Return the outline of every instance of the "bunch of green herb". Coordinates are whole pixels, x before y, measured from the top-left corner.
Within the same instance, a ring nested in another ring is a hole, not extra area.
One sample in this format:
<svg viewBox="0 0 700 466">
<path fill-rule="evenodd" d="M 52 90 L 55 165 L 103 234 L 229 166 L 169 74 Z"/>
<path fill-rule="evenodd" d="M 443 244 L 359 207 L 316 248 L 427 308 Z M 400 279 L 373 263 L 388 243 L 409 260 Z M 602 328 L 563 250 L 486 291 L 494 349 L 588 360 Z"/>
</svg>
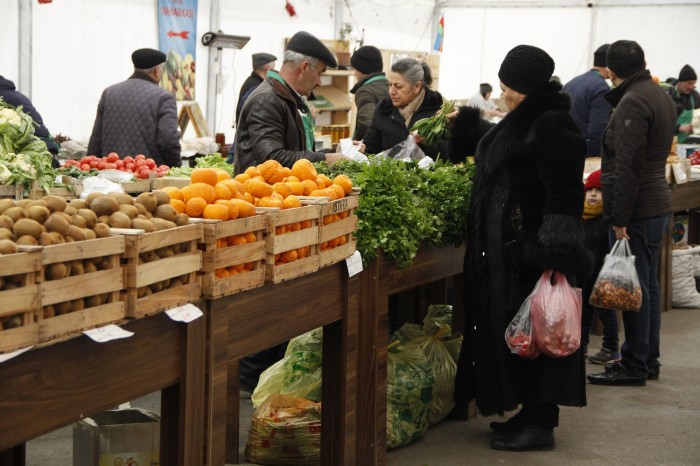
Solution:
<svg viewBox="0 0 700 466">
<path fill-rule="evenodd" d="M 196 158 L 195 163 L 195 168 L 217 168 L 222 169 L 229 173 L 229 175 L 233 176 L 234 170 L 234 166 L 226 161 L 225 157 L 224 157 L 219 153 L 210 154 Z"/>
<path fill-rule="evenodd" d="M 447 114 L 451 113 L 455 110 L 455 105 L 453 101 L 444 101 L 439 112 L 436 115 L 418 120 L 411 129 L 411 132 L 415 131 L 424 138 L 424 143 L 429 146 L 435 145 L 441 138 L 445 137 L 449 134 Z"/>
<path fill-rule="evenodd" d="M 192 173 L 193 168 L 189 167 L 182 166 L 180 167 L 175 167 L 168 169 L 167 176 L 171 177 L 190 178 Z"/>
</svg>

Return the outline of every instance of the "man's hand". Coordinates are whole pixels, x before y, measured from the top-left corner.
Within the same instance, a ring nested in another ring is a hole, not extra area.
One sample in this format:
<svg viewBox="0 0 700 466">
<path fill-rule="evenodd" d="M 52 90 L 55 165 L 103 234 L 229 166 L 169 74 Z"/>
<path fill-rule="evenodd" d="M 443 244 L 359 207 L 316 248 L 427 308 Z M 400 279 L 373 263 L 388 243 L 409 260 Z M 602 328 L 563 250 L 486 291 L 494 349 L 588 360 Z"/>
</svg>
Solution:
<svg viewBox="0 0 700 466">
<path fill-rule="evenodd" d="M 685 124 L 679 126 L 679 132 L 690 134 L 694 133 L 693 132 L 693 129 L 692 124 Z"/>
<path fill-rule="evenodd" d="M 334 163 L 342 160 L 346 160 L 350 161 L 351 159 L 348 157 L 339 152 L 329 152 L 325 154 L 325 161 L 328 163 Z"/>
<path fill-rule="evenodd" d="M 621 227 L 617 226 L 612 226 L 613 230 L 615 234 L 617 240 L 625 239 L 630 240 L 630 238 L 627 233 L 626 230 L 626 226 Z"/>
</svg>

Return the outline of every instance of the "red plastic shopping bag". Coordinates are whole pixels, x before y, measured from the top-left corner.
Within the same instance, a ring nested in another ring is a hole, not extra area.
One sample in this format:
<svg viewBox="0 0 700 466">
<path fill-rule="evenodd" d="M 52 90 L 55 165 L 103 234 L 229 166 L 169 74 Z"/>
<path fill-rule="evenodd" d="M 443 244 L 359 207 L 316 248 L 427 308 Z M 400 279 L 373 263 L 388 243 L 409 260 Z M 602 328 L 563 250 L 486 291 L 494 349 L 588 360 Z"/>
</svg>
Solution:
<svg viewBox="0 0 700 466">
<path fill-rule="evenodd" d="M 531 296 L 531 317 L 536 343 L 542 353 L 554 357 L 565 357 L 575 352 L 580 347 L 581 329 L 582 294 L 580 288 L 574 288 L 568 282 L 564 274 L 547 269 L 542 275 L 535 290 Z"/>
<path fill-rule="evenodd" d="M 520 356 L 526 359 L 535 359 L 541 354 L 535 342 L 533 331 L 531 316 L 531 296 L 537 291 L 537 285 L 532 293 L 525 300 L 516 314 L 511 321 L 505 332 L 505 340 L 512 353 Z"/>
</svg>

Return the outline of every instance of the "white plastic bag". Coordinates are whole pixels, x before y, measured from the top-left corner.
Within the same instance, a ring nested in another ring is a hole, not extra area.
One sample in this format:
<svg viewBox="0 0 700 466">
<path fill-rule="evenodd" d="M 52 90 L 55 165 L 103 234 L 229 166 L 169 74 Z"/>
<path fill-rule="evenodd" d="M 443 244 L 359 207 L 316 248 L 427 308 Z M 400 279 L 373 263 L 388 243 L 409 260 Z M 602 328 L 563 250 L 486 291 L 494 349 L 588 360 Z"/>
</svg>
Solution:
<svg viewBox="0 0 700 466">
<path fill-rule="evenodd" d="M 104 177 L 96 176 L 91 177 L 86 177 L 83 181 L 83 191 L 80 195 L 80 199 L 85 199 L 90 193 L 99 193 L 106 194 L 112 192 L 124 192 L 123 187 L 118 183 L 116 183 Z"/>
<path fill-rule="evenodd" d="M 610 252 L 605 258 L 604 263 L 593 287 L 589 301 L 593 305 L 600 308 L 621 311 L 639 311 L 642 303 L 642 292 L 635 266 L 635 258 L 632 254 L 627 239 L 620 239 L 614 244 Z"/>
<path fill-rule="evenodd" d="M 420 162 L 420 160 L 426 157 L 423 151 L 416 143 L 413 135 L 411 133 L 405 140 L 390 149 L 383 151 L 376 155 L 381 156 L 388 157 L 405 162 Z"/>
<path fill-rule="evenodd" d="M 700 247 L 684 249 L 676 249 L 672 251 L 672 303 L 674 307 L 687 308 L 700 308 L 700 292 L 696 289 L 695 272 L 693 262 L 699 259 Z"/>
</svg>

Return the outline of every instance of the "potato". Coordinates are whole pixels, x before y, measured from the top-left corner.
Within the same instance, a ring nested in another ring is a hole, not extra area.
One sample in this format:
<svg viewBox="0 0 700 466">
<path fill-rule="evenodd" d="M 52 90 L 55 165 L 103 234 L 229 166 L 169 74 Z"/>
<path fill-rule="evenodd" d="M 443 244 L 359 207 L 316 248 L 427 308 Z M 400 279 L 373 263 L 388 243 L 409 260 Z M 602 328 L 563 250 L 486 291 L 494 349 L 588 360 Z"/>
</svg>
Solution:
<svg viewBox="0 0 700 466">
<path fill-rule="evenodd" d="M 17 246 L 15 242 L 8 239 L 4 239 L 0 240 L 0 254 L 13 254 L 17 252 Z"/>
<path fill-rule="evenodd" d="M 63 212 L 67 205 L 67 201 L 61 197 L 53 195 L 42 197 L 47 206 L 53 213 L 58 211 Z"/>
<path fill-rule="evenodd" d="M 62 236 L 66 236 L 68 232 L 70 226 L 70 222 L 63 215 L 53 212 L 49 217 L 44 224 L 45 227 L 48 232 L 56 232 L 62 235 Z"/>
<path fill-rule="evenodd" d="M 33 205 L 28 207 L 27 207 L 26 211 L 30 219 L 34 220 L 39 223 L 42 224 L 47 220 L 51 212 L 47 207 L 39 205 Z"/>
<path fill-rule="evenodd" d="M 151 193 L 141 193 L 137 197 L 135 201 L 136 204 L 140 204 L 144 206 L 148 212 L 153 212 L 158 205 L 158 201 L 155 194 Z"/>
<path fill-rule="evenodd" d="M 28 218 L 27 212 L 23 209 L 25 208 L 15 206 L 8 209 L 4 211 L 3 215 L 7 216 L 11 218 L 13 222 L 15 222 L 20 219 L 24 218 Z"/>
<path fill-rule="evenodd" d="M 106 215 L 111 215 L 117 211 L 119 207 L 119 205 L 116 199 L 112 197 L 103 195 L 92 200 L 90 205 L 90 209 L 95 212 L 97 216 Z"/>
<path fill-rule="evenodd" d="M 131 218 L 126 214 L 120 211 L 116 211 L 110 215 L 109 226 L 115 228 L 132 228 L 132 223 Z"/>
</svg>

